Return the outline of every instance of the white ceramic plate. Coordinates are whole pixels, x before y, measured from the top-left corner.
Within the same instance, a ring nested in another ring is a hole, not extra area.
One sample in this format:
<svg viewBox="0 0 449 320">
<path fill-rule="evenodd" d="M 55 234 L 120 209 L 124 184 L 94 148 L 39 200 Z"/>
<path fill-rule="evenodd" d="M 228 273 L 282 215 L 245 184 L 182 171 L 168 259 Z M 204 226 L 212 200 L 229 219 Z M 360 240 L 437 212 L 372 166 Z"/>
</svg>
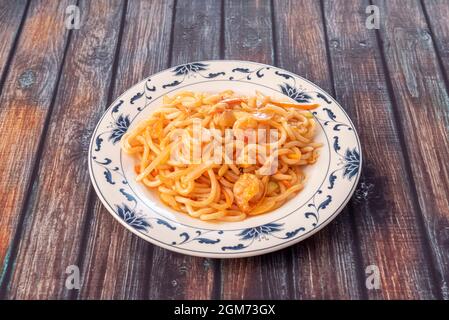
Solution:
<svg viewBox="0 0 449 320">
<path fill-rule="evenodd" d="M 268 253 L 296 243 L 310 236 L 328 224 L 346 205 L 354 191 L 361 172 L 361 146 L 354 126 L 342 107 L 327 93 L 309 81 L 289 72 L 272 66 L 252 62 L 251 61 L 204 61 L 185 64 L 160 72 L 145 79 L 121 95 L 105 112 L 94 131 L 89 150 L 89 171 L 93 185 L 100 199 L 113 216 L 125 227 L 140 237 L 163 248 L 190 255 L 218 258 L 244 257 Z M 288 97 L 298 102 L 311 102 L 321 104 L 313 113 L 320 125 L 316 140 L 323 143 L 317 163 L 306 168 L 307 181 L 304 189 L 292 199 L 274 211 L 238 222 L 209 223 L 172 210 L 161 203 L 154 193 L 135 181 L 136 174 L 133 169 L 136 160 L 121 151 L 119 142 L 123 134 L 159 107 L 163 96 L 181 90 L 208 92 L 218 92 L 229 88 L 240 94 L 251 95 L 257 90 L 274 97 Z"/>
</svg>

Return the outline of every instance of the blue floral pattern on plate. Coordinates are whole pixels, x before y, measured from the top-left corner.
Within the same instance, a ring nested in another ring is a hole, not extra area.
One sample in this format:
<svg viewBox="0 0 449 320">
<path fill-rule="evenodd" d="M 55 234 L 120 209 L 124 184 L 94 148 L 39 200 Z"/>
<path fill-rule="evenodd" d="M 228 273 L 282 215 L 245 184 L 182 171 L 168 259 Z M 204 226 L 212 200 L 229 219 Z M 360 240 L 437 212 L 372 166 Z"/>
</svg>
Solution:
<svg viewBox="0 0 449 320">
<path fill-rule="evenodd" d="M 347 148 L 346 152 L 344 156 L 345 161 L 344 168 L 343 177 L 347 177 L 350 181 L 354 176 L 356 176 L 359 171 L 360 165 L 360 154 L 355 148 L 351 150 Z"/>
<path fill-rule="evenodd" d="M 135 212 L 131 209 L 125 204 L 121 205 L 117 205 L 117 213 L 122 220 L 127 224 L 137 230 L 147 231 L 147 229 L 151 227 L 151 226 L 147 220 L 143 217 L 137 217 Z"/>
<path fill-rule="evenodd" d="M 343 108 L 324 91 L 308 81 L 287 71 L 263 64 L 241 61 L 204 61 L 183 64 L 150 76 L 134 86 L 117 99 L 105 113 L 95 129 L 89 151 L 89 170 L 94 187 L 102 202 L 119 222 L 134 233 L 148 241 L 174 251 L 193 255 L 209 257 L 242 257 L 270 252 L 303 240 L 329 223 L 350 199 L 359 178 L 362 160 L 359 140 L 355 128 Z M 300 103 L 317 103 L 321 106 L 313 111 L 313 115 L 320 125 L 326 140 L 323 153 L 327 154 L 327 170 L 323 167 L 323 181 L 316 189 L 303 192 L 311 195 L 296 203 L 295 198 L 274 212 L 233 224 L 206 224 L 177 213 L 170 212 L 151 200 L 144 198 L 129 175 L 124 166 L 119 142 L 128 129 L 136 125 L 138 120 L 160 104 L 160 98 L 177 90 L 182 90 L 198 84 L 214 87 L 217 92 L 228 86 L 250 86 L 260 90 L 270 90 Z"/>
<path fill-rule="evenodd" d="M 122 136 L 126 133 L 130 124 L 129 116 L 120 115 L 116 121 L 115 122 L 114 127 L 111 134 L 109 138 L 114 144 L 121 140 Z"/>
</svg>

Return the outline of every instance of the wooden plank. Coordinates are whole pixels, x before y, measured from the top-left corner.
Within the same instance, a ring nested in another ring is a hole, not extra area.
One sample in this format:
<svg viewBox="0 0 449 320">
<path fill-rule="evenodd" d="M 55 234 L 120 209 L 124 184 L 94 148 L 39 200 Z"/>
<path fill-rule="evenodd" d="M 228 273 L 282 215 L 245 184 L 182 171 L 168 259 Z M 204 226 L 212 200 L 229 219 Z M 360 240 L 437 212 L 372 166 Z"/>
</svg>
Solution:
<svg viewBox="0 0 449 320">
<path fill-rule="evenodd" d="M 149 299 L 213 299 L 214 284 L 216 273 L 215 260 L 194 257 L 177 254 L 158 247 L 154 247 L 149 287 Z M 220 19 L 221 7 L 219 1 L 211 0 L 178 0 L 175 15 L 171 64 L 175 65 L 193 61 L 219 58 L 220 46 Z"/>
<path fill-rule="evenodd" d="M 446 77 L 446 82 L 449 77 L 449 6 L 447 0 L 424 0 L 422 1 L 424 12 L 426 15 L 426 21 L 430 30 L 433 35 L 433 41 L 437 48 L 440 59 L 440 63 L 442 63 Z"/>
<path fill-rule="evenodd" d="M 221 290 L 221 298 L 226 299 L 286 299 L 290 297 L 289 286 L 291 279 L 290 252 L 288 249 L 266 255 L 240 259 L 227 259 L 222 261 L 221 266 L 222 279 Z M 274 57 L 270 1 L 266 0 L 260 1 L 250 1 L 226 0 L 224 4 L 225 40 L 224 47 L 225 59 L 248 60 L 270 64 L 274 64 Z"/>
<path fill-rule="evenodd" d="M 12 56 L 15 42 L 19 35 L 27 4 L 27 0 L 14 1 L 2 0 L 0 3 L 0 21 L 2 21 L 2 27 L 0 31 L 0 90 L 2 85 L 9 60 Z"/>
<path fill-rule="evenodd" d="M 248 1 L 224 0 L 224 22 L 225 26 L 224 35 L 224 39 L 225 59 L 241 59 L 270 64 L 274 64 L 274 54 L 272 34 L 272 27 L 270 1 L 266 0 L 259 1 L 255 0 Z"/>
<path fill-rule="evenodd" d="M 150 265 L 153 247 L 154 246 L 134 235 L 115 220 L 94 194 L 95 204 L 92 210 L 90 226 L 86 232 L 87 245 L 84 251 L 83 263 L 84 277 L 79 299 L 145 299 L 147 294 L 148 278 L 151 271 Z M 169 52 L 173 7 L 173 1 L 158 1 L 134 0 L 128 2 L 124 28 L 121 42 L 118 66 L 112 99 L 114 99 L 134 84 L 147 76 L 168 67 L 169 54 L 160 54 Z"/>
<path fill-rule="evenodd" d="M 298 299 L 355 299 L 364 298 L 360 289 L 361 284 L 357 273 L 364 267 L 359 264 L 352 226 L 352 221 L 349 210 L 344 210 L 332 223 L 311 238 L 292 248 L 293 298 Z M 327 62 L 325 33 L 319 1 L 309 0 L 290 1 L 278 0 L 274 2 L 274 19 L 276 28 L 277 48 L 277 58 L 279 66 L 296 73 L 312 81 L 331 94 L 333 94 L 333 87 L 330 67 Z"/>
<path fill-rule="evenodd" d="M 0 280 L 3 287 L 3 280 L 7 269 L 12 266 L 9 260 L 13 236 L 16 230 L 31 177 L 39 144 L 40 138 L 58 79 L 58 72 L 63 59 L 63 54 L 69 32 L 64 27 L 63 20 L 53 12 L 64 12 L 65 8 L 74 0 L 47 3 L 43 1 L 35 1 L 30 5 L 25 23 L 6 77 L 0 101 L 0 121 L 2 128 L 2 138 L 0 142 L 0 152 L 2 159 L 0 163 L 0 202 L 4 211 L 0 216 L 0 263 L 3 269 Z"/>
<path fill-rule="evenodd" d="M 413 180 L 413 186 L 416 190 L 417 196 L 429 242 L 431 255 L 436 268 L 436 285 L 444 298 L 449 298 L 449 256 L 447 252 L 449 221 L 449 200 L 448 196 L 449 184 L 449 168 L 446 163 L 449 158 L 449 114 L 448 110 L 449 102 L 448 92 L 424 15 L 418 1 L 399 1 L 375 1 L 385 16 L 384 26 L 380 30 L 380 34 L 383 44 L 383 51 L 388 69 L 392 92 L 394 96 L 398 118 L 403 135 Z"/>
<path fill-rule="evenodd" d="M 212 59 L 218 59 L 220 54 L 220 16 L 221 10 L 220 1 L 204 0 L 195 0 L 191 1 L 185 0 L 178 0 L 176 8 L 176 14 L 174 24 L 174 36 L 172 50 L 172 65 L 180 64 L 192 61 Z"/>
<path fill-rule="evenodd" d="M 388 86 L 385 80 L 387 70 L 383 68 L 382 59 L 375 30 L 368 30 L 365 26 L 366 15 L 365 8 L 369 5 L 368 1 L 349 0 L 341 1 L 325 1 L 324 7 L 336 96 L 349 113 L 357 128 L 361 141 L 364 157 L 363 172 L 358 193 L 352 203 L 355 218 L 358 243 L 361 249 L 363 272 L 366 266 L 375 265 L 379 268 L 381 284 L 379 290 L 366 290 L 367 297 L 371 299 L 429 299 L 436 298 L 431 266 L 427 252 L 426 236 L 422 233 L 419 209 L 416 204 L 412 184 L 406 168 L 409 160 L 404 156 L 401 146 L 400 129 L 396 125 L 396 117 Z M 398 42 L 398 32 L 402 23 L 388 30 L 388 36 L 397 39 L 388 45 L 397 46 L 397 52 L 403 52 L 411 46 Z M 387 13 L 383 11 L 382 18 L 387 20 L 398 15 L 396 11 Z M 397 88 L 396 92 L 407 92 L 402 88 Z M 400 10 L 410 6 L 408 1 Z M 401 72 L 396 72 L 398 79 L 402 77 Z"/>
<path fill-rule="evenodd" d="M 11 280 L 8 285 L 7 299 L 36 299 L 69 298 L 72 292 L 65 287 L 66 273 L 67 266 L 77 264 L 88 203 L 89 177 L 87 170 L 87 151 L 91 134 L 102 109 L 97 107 L 106 105 L 111 80 L 112 66 L 115 53 L 123 7 L 123 0 L 80 1 L 81 29 L 74 31 L 68 50 L 43 150 L 30 201 L 27 210 Z M 65 12 L 56 7 L 48 13 L 48 17 L 56 16 L 55 12 Z M 34 28 L 45 30 L 48 37 L 55 37 L 39 24 Z M 51 4 L 46 1 L 46 8 Z M 55 33 L 61 32 L 58 28 Z"/>
</svg>

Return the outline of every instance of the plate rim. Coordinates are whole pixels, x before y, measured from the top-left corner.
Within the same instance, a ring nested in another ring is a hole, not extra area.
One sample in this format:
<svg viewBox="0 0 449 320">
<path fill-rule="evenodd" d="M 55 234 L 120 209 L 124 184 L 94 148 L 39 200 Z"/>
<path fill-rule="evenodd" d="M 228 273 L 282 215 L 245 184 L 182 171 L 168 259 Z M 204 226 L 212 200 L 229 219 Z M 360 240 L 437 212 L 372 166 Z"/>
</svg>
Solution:
<svg viewBox="0 0 449 320">
<path fill-rule="evenodd" d="M 140 238 L 152 244 L 174 252 L 192 256 L 208 258 L 241 258 L 261 255 L 277 251 L 298 243 L 310 237 L 324 228 L 340 214 L 352 197 L 358 184 L 361 174 L 361 169 L 363 165 L 363 154 L 362 147 L 356 127 L 346 111 L 338 101 L 325 90 L 311 81 L 291 71 L 275 66 L 263 63 L 247 60 L 223 59 L 213 59 L 211 60 L 205 60 L 191 61 L 177 65 L 172 66 L 143 78 L 127 89 L 122 93 L 104 109 L 101 116 L 98 120 L 91 136 L 88 152 L 88 168 L 90 179 L 97 196 L 100 200 L 102 204 L 113 217 L 124 227 Z M 112 209 L 111 205 L 104 197 L 96 183 L 90 159 L 92 155 L 92 149 L 95 143 L 95 139 L 97 131 L 104 118 L 108 113 L 125 94 L 134 89 L 145 80 L 165 72 L 169 72 L 178 67 L 189 64 L 202 63 L 219 63 L 222 62 L 228 62 L 247 63 L 263 67 L 267 67 L 286 72 L 306 82 L 327 94 L 332 102 L 336 104 L 344 114 L 350 123 L 359 148 L 359 169 L 352 185 L 351 189 L 347 194 L 345 199 L 336 210 L 317 226 L 296 238 L 288 239 L 281 243 L 265 248 L 254 249 L 250 251 L 231 251 L 214 253 L 181 248 L 176 246 L 171 246 L 155 238 L 152 238 L 134 228 L 118 216 L 116 212 Z"/>
</svg>

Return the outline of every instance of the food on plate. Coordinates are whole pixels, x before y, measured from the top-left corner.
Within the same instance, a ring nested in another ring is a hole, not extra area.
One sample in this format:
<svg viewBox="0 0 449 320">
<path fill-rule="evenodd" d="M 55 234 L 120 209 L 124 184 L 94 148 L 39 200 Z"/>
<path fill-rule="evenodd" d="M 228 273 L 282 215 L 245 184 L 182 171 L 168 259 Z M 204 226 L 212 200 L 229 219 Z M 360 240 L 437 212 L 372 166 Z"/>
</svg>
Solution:
<svg viewBox="0 0 449 320">
<path fill-rule="evenodd" d="M 208 93 L 185 91 L 176 93 L 172 96 L 164 96 L 160 107 L 133 129 L 127 132 L 121 140 L 121 147 L 124 152 L 135 157 L 137 161 L 135 168 L 137 181 L 156 191 L 163 202 L 175 210 L 203 220 L 214 221 L 239 221 L 274 210 L 296 195 L 304 186 L 305 180 L 304 167 L 316 163 L 321 144 L 314 140 L 316 132 L 316 121 L 310 111 L 319 106 L 315 104 L 303 104 L 287 101 L 279 101 L 259 92 L 251 96 L 239 96 L 229 89 L 219 93 Z"/>
</svg>

